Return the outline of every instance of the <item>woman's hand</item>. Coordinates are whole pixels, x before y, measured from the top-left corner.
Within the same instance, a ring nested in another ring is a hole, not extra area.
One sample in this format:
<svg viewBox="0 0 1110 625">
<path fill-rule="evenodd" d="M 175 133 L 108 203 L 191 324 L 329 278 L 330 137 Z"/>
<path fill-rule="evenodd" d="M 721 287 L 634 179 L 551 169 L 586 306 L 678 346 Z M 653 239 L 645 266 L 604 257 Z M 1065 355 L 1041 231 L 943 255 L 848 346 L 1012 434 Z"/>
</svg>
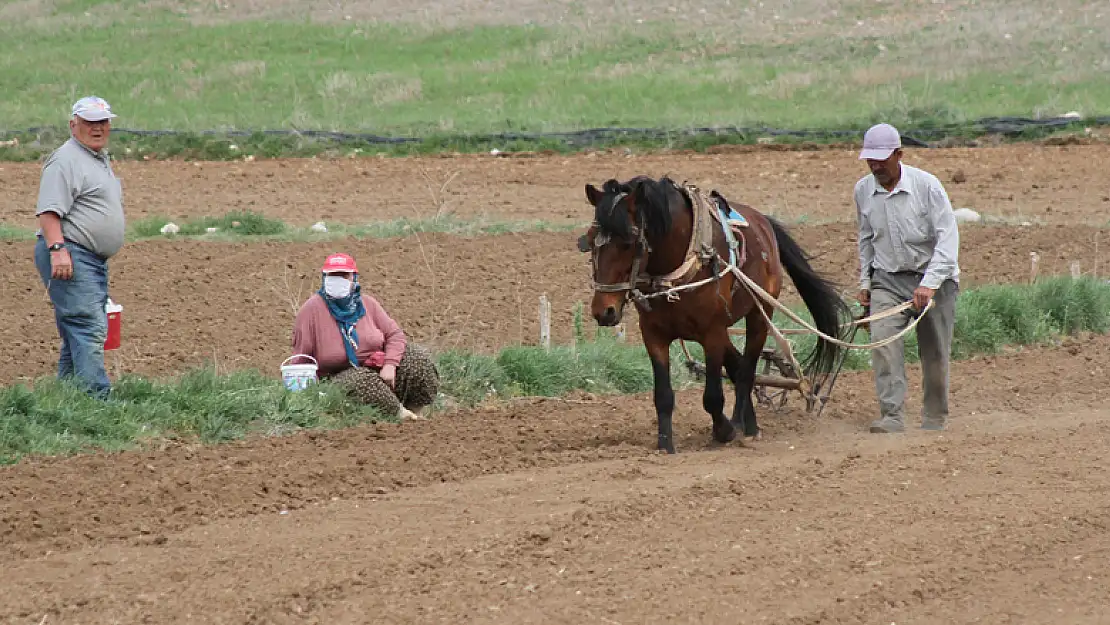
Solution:
<svg viewBox="0 0 1110 625">
<path fill-rule="evenodd" d="M 389 364 L 385 364 L 380 370 L 379 374 L 383 381 L 392 389 L 395 385 L 396 373 L 396 369 L 395 365 Z"/>
</svg>

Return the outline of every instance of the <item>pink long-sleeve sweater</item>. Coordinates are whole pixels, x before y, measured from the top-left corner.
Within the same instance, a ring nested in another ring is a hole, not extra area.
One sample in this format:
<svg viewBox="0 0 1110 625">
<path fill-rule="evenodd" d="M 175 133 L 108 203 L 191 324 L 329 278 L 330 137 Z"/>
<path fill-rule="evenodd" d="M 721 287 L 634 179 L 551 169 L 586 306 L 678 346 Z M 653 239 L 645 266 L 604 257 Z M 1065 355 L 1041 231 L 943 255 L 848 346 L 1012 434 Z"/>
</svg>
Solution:
<svg viewBox="0 0 1110 625">
<path fill-rule="evenodd" d="M 297 314 L 294 326 L 292 340 L 293 354 L 308 354 L 317 360 L 319 376 L 326 377 L 340 372 L 350 367 L 344 347 L 343 339 L 337 324 L 320 294 L 316 293 L 306 301 Z M 398 365 L 406 347 L 407 338 L 399 325 L 372 296 L 362 295 L 363 303 L 367 313 L 356 323 L 355 329 L 358 336 L 358 346 L 356 354 L 360 364 L 365 365 L 374 352 L 385 352 L 384 364 Z M 305 359 L 298 358 L 290 362 L 309 362 Z"/>
</svg>

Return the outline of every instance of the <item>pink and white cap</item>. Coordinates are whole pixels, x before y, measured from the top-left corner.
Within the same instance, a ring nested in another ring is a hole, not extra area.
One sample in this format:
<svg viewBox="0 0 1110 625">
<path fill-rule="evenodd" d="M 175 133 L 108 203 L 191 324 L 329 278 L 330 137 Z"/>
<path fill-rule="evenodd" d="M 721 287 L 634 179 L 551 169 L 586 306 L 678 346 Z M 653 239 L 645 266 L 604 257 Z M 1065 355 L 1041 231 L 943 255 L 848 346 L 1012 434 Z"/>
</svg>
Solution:
<svg viewBox="0 0 1110 625">
<path fill-rule="evenodd" d="M 80 99 L 73 104 L 72 111 L 72 115 L 91 122 L 96 122 L 118 117 L 111 112 L 111 108 L 107 101 L 97 96 L 89 96 Z"/>
<path fill-rule="evenodd" d="M 897 129 L 890 124 L 882 123 L 873 126 L 864 134 L 863 146 L 858 159 L 884 161 L 890 157 L 894 151 L 902 147 L 900 135 Z"/>
</svg>

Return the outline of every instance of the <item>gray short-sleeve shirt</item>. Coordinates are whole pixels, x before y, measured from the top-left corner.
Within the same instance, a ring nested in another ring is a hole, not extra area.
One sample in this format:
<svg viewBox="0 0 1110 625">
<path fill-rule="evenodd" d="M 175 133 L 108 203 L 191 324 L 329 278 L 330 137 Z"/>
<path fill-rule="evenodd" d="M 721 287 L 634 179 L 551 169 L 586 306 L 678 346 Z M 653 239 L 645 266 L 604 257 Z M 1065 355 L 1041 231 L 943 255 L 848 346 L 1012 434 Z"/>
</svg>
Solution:
<svg viewBox="0 0 1110 625">
<path fill-rule="evenodd" d="M 106 259 L 116 254 L 123 245 L 125 230 L 125 221 L 120 180 L 115 176 L 108 154 L 94 152 L 71 137 L 47 158 L 43 166 L 36 211 L 36 216 L 46 212 L 53 212 L 60 216 L 63 237 L 84 247 Z"/>
</svg>

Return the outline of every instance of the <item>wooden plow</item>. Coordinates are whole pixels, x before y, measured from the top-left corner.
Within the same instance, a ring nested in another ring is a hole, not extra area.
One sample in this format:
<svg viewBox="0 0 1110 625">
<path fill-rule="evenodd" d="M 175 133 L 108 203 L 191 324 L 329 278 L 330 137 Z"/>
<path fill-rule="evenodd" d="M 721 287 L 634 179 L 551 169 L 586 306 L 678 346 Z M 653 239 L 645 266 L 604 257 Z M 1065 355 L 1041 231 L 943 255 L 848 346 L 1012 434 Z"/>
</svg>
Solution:
<svg viewBox="0 0 1110 625">
<path fill-rule="evenodd" d="M 840 351 L 835 365 L 830 373 L 821 374 L 816 371 L 805 374 L 793 357 L 793 349 L 786 337 L 811 334 L 810 330 L 789 328 L 778 330 L 787 342 L 785 350 L 781 345 L 777 348 L 768 346 L 763 349 L 753 388 L 753 399 L 762 407 L 776 409 L 785 407 L 791 392 L 798 392 L 804 400 L 807 412 L 819 417 L 831 395 L 833 388 L 846 360 L 848 350 Z M 698 361 L 691 356 L 684 342 L 680 342 L 688 369 L 699 379 L 705 375 L 705 364 Z M 847 341 L 853 342 L 860 327 L 865 325 L 860 318 L 852 322 Z M 743 336 L 746 332 L 744 328 L 729 328 L 729 336 Z"/>
<path fill-rule="evenodd" d="M 855 317 L 846 324 L 851 330 L 845 340 L 829 337 L 824 337 L 843 347 L 831 372 L 820 374 L 815 370 L 805 374 L 794 356 L 793 344 L 788 337 L 809 334 L 819 334 L 819 332 L 752 282 L 742 273 L 736 272 L 743 282 L 763 300 L 803 327 L 778 329 L 764 311 L 770 334 L 778 344 L 777 348 L 765 347 L 761 354 L 761 370 L 757 370 L 752 395 L 761 407 L 780 408 L 785 406 L 790 392 L 798 392 L 806 403 L 806 412 L 819 417 L 829 399 L 850 349 L 869 350 L 898 340 L 914 329 L 920 320 L 936 303 L 932 300 L 909 324 L 896 334 L 881 341 L 864 344 L 855 344 L 855 338 L 860 328 L 868 328 L 872 321 L 899 314 L 913 306 L 912 300 L 872 316 L 866 307 L 860 317 Z M 705 365 L 691 357 L 684 341 L 679 341 L 690 371 L 699 378 L 705 375 Z M 729 328 L 730 336 L 745 335 L 745 328 Z"/>
</svg>

